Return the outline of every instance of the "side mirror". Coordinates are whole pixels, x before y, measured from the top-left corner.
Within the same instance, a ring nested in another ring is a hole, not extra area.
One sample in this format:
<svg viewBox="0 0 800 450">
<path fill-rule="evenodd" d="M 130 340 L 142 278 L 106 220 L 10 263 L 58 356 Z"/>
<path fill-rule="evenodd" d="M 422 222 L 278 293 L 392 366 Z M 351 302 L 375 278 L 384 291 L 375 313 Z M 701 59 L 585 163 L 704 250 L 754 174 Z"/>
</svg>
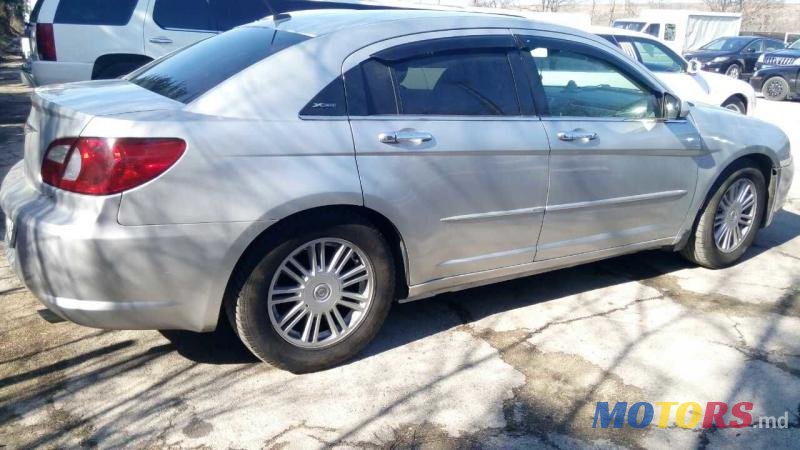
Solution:
<svg viewBox="0 0 800 450">
<path fill-rule="evenodd" d="M 663 102 L 664 118 L 668 120 L 672 120 L 685 119 L 688 115 L 691 108 L 691 104 L 683 100 L 668 92 L 663 93 Z"/>
<path fill-rule="evenodd" d="M 698 73 L 702 68 L 702 63 L 697 59 L 693 59 L 688 62 L 687 73 L 691 75 L 694 75 Z"/>
</svg>

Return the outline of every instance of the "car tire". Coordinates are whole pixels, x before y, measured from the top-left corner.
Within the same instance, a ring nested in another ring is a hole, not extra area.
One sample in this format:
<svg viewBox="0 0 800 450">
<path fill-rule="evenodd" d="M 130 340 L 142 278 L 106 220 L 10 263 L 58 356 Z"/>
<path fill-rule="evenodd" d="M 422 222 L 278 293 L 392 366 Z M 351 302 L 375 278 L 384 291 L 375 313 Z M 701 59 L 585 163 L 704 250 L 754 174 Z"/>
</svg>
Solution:
<svg viewBox="0 0 800 450">
<path fill-rule="evenodd" d="M 721 106 L 726 109 L 732 110 L 741 114 L 746 115 L 747 109 L 743 101 L 737 98 L 730 98 L 724 102 Z"/>
<path fill-rule="evenodd" d="M 298 229 L 270 249 L 257 264 L 244 283 L 233 308 L 234 326 L 241 340 L 258 358 L 277 367 L 296 373 L 312 372 L 332 367 L 350 358 L 363 349 L 374 337 L 385 320 L 394 299 L 395 270 L 393 257 L 386 239 L 379 230 L 365 220 L 351 220 L 342 224 L 333 218 L 320 218 L 313 229 Z M 354 276 L 337 285 L 336 267 L 325 269 L 334 262 L 345 265 L 339 274 L 344 276 L 364 265 L 367 279 L 356 284 L 355 293 L 346 283 L 362 276 Z M 344 295 L 355 295 L 370 299 L 365 302 L 352 301 Z M 358 303 L 364 310 L 360 311 L 343 306 L 343 302 L 351 304 Z M 340 244 L 348 247 L 336 261 Z M 303 285 L 286 270 L 302 277 Z M 300 297 L 293 300 L 284 300 L 291 297 Z M 309 248 L 313 248 L 313 261 Z M 284 291 L 295 290 L 291 295 Z"/>
<path fill-rule="evenodd" d="M 789 83 L 781 76 L 775 76 L 764 81 L 762 88 L 762 94 L 765 99 L 775 101 L 783 101 L 788 97 L 790 89 Z"/>
<path fill-rule="evenodd" d="M 722 177 L 722 182 L 716 184 L 712 190 L 713 194 L 700 213 L 688 244 L 682 251 L 683 256 L 704 267 L 715 269 L 723 268 L 734 264 L 745 252 L 753 242 L 762 222 L 767 200 L 765 177 L 761 171 L 753 167 L 740 165 L 729 170 L 727 176 Z M 751 190 L 753 202 L 751 207 L 740 207 L 748 203 L 737 198 L 743 188 Z M 742 217 L 748 217 L 749 227 L 736 233 L 731 226 L 735 221 L 736 227 L 742 227 Z M 725 227 L 731 231 L 729 235 L 724 232 Z M 741 236 L 737 242 L 737 235 Z"/>
<path fill-rule="evenodd" d="M 736 79 L 740 78 L 742 73 L 742 69 L 740 65 L 737 63 L 733 63 L 727 67 L 725 71 L 725 75 L 732 78 Z"/>
</svg>

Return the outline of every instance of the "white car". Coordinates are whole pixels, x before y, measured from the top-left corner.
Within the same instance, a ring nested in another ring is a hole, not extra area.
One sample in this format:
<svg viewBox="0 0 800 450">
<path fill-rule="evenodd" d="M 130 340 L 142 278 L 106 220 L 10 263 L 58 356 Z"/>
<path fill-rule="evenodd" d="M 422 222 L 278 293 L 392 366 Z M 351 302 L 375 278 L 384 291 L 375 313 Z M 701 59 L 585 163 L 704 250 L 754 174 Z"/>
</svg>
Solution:
<svg viewBox="0 0 800 450">
<path fill-rule="evenodd" d="M 745 114 L 751 114 L 755 105 L 755 93 L 752 87 L 743 81 L 730 78 L 722 74 L 700 71 L 699 66 L 687 61 L 664 44 L 651 36 L 643 33 L 615 28 L 605 27 L 592 27 L 592 32 L 606 39 L 621 48 L 627 56 L 640 62 L 655 74 L 658 78 L 683 99 L 690 101 L 716 105 Z"/>
<path fill-rule="evenodd" d="M 23 66 L 23 75 L 27 83 L 34 86 L 97 79 L 117 78 L 157 58 L 240 25 L 274 14 L 292 10 L 339 7 L 345 2 L 348 8 L 368 9 L 385 7 L 360 3 L 360 0 L 329 0 L 322 2 L 306 0 L 38 0 L 32 8 L 22 43 L 22 50 L 26 60 Z"/>
</svg>

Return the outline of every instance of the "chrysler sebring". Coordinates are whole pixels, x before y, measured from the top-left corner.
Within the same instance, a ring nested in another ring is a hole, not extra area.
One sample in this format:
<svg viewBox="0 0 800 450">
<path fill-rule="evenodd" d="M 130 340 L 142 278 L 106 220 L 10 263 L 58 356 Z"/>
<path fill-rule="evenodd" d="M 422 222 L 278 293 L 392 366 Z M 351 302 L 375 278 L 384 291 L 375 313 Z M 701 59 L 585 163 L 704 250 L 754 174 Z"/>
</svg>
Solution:
<svg viewBox="0 0 800 450">
<path fill-rule="evenodd" d="M 155 61 L 120 80 L 74 83 L 36 89 L 25 129 L 25 157 L 3 180 L 0 202 L 6 215 L 7 256 L 24 284 L 54 313 L 80 324 L 101 328 L 213 330 L 220 320 L 229 320 L 246 346 L 261 359 L 295 372 L 319 370 L 343 362 L 364 347 L 376 334 L 392 304 L 647 249 L 664 248 L 679 251 L 699 265 L 716 269 L 735 263 L 783 204 L 794 172 L 788 140 L 779 128 L 721 108 L 692 105 L 678 98 L 648 70 L 605 39 L 565 27 L 514 17 L 462 12 L 401 10 L 367 11 L 326 10 L 280 14 L 227 32 Z"/>
</svg>

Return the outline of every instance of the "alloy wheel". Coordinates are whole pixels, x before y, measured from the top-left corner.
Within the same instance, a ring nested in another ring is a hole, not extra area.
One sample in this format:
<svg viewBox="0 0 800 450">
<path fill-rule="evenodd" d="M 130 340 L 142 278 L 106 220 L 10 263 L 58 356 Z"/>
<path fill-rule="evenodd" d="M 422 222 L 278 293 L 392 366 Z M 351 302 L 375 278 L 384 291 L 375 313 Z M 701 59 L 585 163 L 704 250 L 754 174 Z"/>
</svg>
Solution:
<svg viewBox="0 0 800 450">
<path fill-rule="evenodd" d="M 740 71 L 741 73 L 739 66 L 736 64 L 732 64 L 734 65 L 729 66 L 727 70 L 726 71 L 726 75 L 732 78 L 738 79 L 740 76 Z"/>
<path fill-rule="evenodd" d="M 783 84 L 781 80 L 775 79 L 771 79 L 767 84 L 766 91 L 770 98 L 778 98 L 782 96 L 784 92 L 784 88 Z"/>
<path fill-rule="evenodd" d="M 739 248 L 752 229 L 757 209 L 757 193 L 755 185 L 751 180 L 743 178 L 736 181 L 726 190 L 721 199 L 716 211 L 713 230 L 715 246 L 723 253 L 730 253 Z"/>
<path fill-rule="evenodd" d="M 353 243 L 337 238 L 322 238 L 303 244 L 292 252 L 282 261 L 271 282 L 268 295 L 268 308 L 270 320 L 274 328 L 282 338 L 294 345 L 305 348 L 320 348 L 336 344 L 348 336 L 361 324 L 373 301 L 375 280 L 373 267 L 365 253 Z"/>
</svg>

